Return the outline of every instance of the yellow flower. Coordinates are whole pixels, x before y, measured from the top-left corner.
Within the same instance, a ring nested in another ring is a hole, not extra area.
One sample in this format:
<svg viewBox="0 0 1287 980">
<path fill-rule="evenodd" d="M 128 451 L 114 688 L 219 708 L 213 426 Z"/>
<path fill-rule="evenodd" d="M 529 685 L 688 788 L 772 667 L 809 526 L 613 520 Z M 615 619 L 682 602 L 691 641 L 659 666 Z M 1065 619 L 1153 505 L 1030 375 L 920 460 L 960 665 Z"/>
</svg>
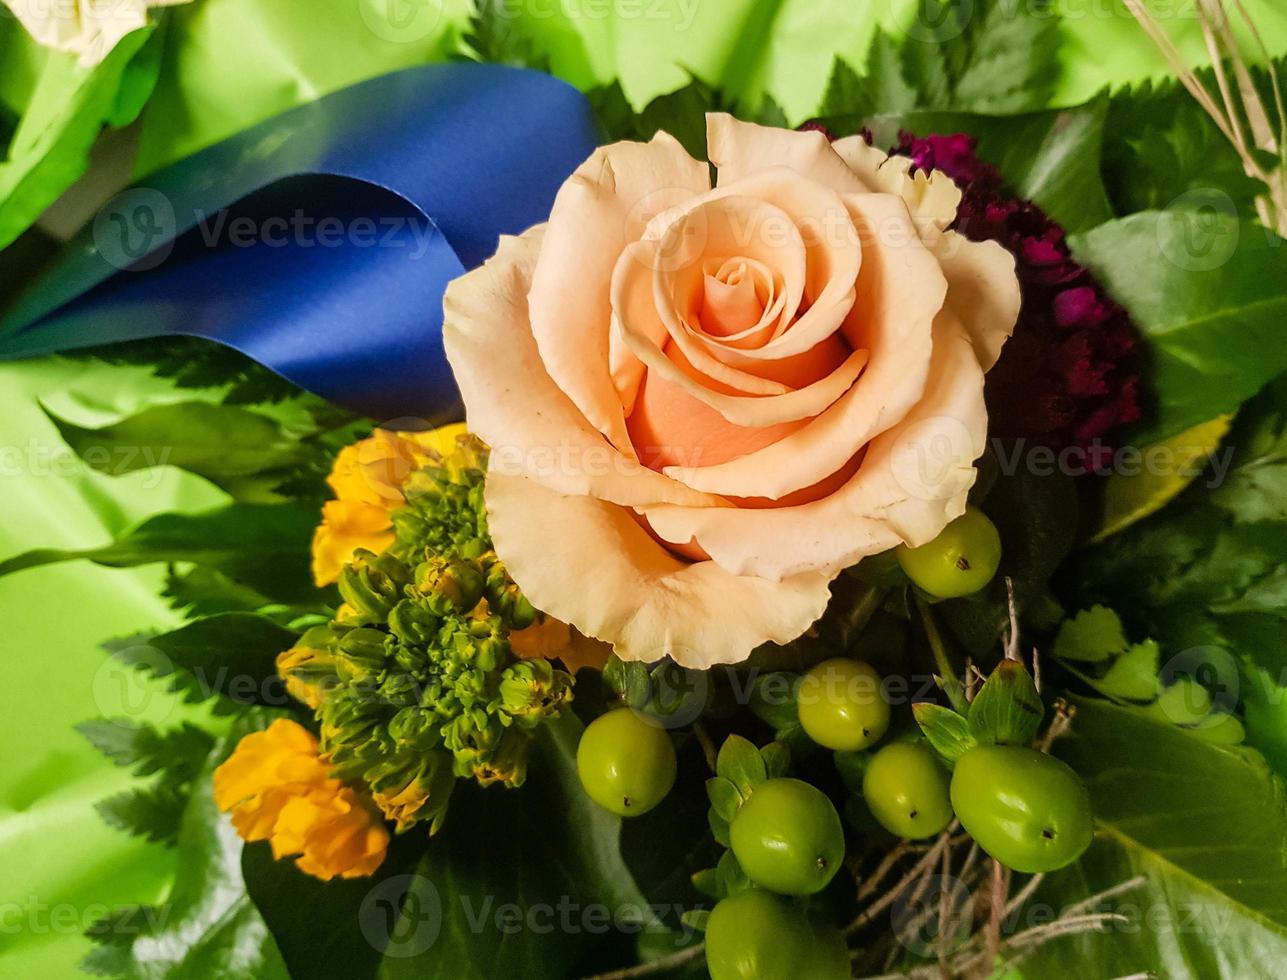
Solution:
<svg viewBox="0 0 1287 980">
<path fill-rule="evenodd" d="M 266 730 L 245 736 L 229 758 L 214 773 L 214 798 L 221 811 L 230 812 L 238 835 L 248 841 L 269 840 L 276 859 L 296 854 L 299 869 L 320 879 L 361 877 L 372 874 L 384 859 L 390 835 L 373 811 L 351 787 L 331 777 L 326 764 L 318 754 L 318 740 L 299 724 L 281 718 Z"/>
<path fill-rule="evenodd" d="M 458 437 L 466 432 L 463 424 L 453 424 L 426 432 L 395 432 L 377 428 L 370 437 L 340 450 L 327 481 L 338 498 L 323 505 L 323 519 L 314 536 L 312 547 L 314 579 L 320 587 L 337 581 L 342 568 L 356 550 L 363 548 L 379 554 L 395 540 L 389 513 L 404 504 L 402 489 L 412 473 L 452 450 Z"/>
<path fill-rule="evenodd" d="M 316 678 L 319 673 L 329 673 L 333 658 L 331 652 L 303 646 L 296 646 L 279 654 L 275 662 L 278 675 L 282 678 L 287 693 L 310 708 L 317 709 L 323 700 L 323 690 L 319 689 Z"/>
</svg>

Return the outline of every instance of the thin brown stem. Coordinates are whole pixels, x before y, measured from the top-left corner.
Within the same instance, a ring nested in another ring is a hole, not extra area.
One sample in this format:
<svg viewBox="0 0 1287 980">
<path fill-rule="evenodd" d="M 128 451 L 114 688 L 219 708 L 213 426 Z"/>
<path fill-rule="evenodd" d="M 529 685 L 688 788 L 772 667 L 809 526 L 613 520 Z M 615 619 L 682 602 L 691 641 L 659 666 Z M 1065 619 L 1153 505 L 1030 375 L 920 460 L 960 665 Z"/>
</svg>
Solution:
<svg viewBox="0 0 1287 980">
<path fill-rule="evenodd" d="M 845 932 L 854 932 L 866 925 L 887 908 L 914 882 L 921 878 L 940 858 L 942 851 L 950 845 L 952 835 L 958 824 L 955 820 L 938 838 L 935 843 L 917 863 L 890 889 L 875 900 L 856 917 L 847 928 Z"/>
<path fill-rule="evenodd" d="M 672 970 L 689 962 L 704 954 L 704 943 L 699 943 L 668 955 L 633 966 L 586 977 L 582 980 L 632 980 Z"/>
</svg>

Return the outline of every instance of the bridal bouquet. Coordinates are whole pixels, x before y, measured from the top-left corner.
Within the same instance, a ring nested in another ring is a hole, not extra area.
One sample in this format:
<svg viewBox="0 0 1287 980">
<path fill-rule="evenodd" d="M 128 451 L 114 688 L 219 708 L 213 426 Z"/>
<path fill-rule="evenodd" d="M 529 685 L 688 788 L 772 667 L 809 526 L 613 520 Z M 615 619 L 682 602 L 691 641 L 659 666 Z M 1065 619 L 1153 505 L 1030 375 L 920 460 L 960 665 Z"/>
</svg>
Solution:
<svg viewBox="0 0 1287 980">
<path fill-rule="evenodd" d="M 0 320 L 0 341 L 14 355 L 61 349 L 99 365 L 144 362 L 190 394 L 97 428 L 54 417 L 64 441 L 90 466 L 116 473 L 167 463 L 201 476 L 227 495 L 212 511 L 155 515 L 100 549 L 31 551 L 0 562 L 0 575 L 79 557 L 116 568 L 160 563 L 182 626 L 109 640 L 107 654 L 199 707 L 177 727 L 112 716 L 79 726 L 98 750 L 151 782 L 98 804 L 109 824 L 178 850 L 176 881 L 163 904 L 117 908 L 92 925 L 88 971 L 110 977 L 800 977 L 1258 976 L 1287 954 L 1287 720 L 1281 643 L 1287 569 L 1284 118 L 1276 63 L 1248 63 L 1216 0 L 1196 8 L 1215 67 L 1192 71 L 1145 7 L 1128 4 L 1174 65 L 1177 83 L 1123 90 L 1062 111 L 1036 108 L 1056 33 L 1049 13 L 943 7 L 932 38 L 875 36 L 865 75 L 839 61 L 815 115 L 796 126 L 770 101 L 754 110 L 698 80 L 635 113 L 615 86 L 580 97 L 528 72 L 466 65 L 343 89 L 281 125 L 316 170 L 253 161 L 280 151 L 266 130 L 203 152 L 104 207 L 85 249 L 53 264 Z M 405 229 L 423 254 L 377 266 L 360 244 L 313 258 L 299 238 L 273 256 L 268 231 L 297 175 L 290 200 L 346 217 L 376 211 L 392 242 Z M 415 111 L 463 140 L 399 147 L 346 133 L 361 106 L 378 115 L 432 82 L 458 94 Z M 475 59 L 538 62 L 483 9 L 472 24 Z M 110 231 L 144 232 L 142 193 L 171 209 L 144 252 L 113 262 Z M 485 77 L 506 119 L 458 112 Z M 599 128 L 599 145 L 580 148 L 582 111 Z M 214 187 L 227 199 L 184 212 Z"/>
</svg>

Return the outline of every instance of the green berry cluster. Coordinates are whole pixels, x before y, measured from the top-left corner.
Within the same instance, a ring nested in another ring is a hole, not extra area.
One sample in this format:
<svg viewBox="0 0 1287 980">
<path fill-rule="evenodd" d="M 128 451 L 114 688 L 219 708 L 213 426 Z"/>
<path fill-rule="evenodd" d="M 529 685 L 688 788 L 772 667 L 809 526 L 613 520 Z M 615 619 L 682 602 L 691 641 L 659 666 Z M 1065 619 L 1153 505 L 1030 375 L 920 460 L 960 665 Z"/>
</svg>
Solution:
<svg viewBox="0 0 1287 980">
<path fill-rule="evenodd" d="M 427 820 L 431 834 L 440 828 L 457 777 L 516 788 L 525 780 L 528 747 L 539 724 L 559 714 L 572 698 L 572 678 L 545 659 L 520 660 L 510 647 L 509 632 L 531 626 L 538 615 L 510 579 L 490 546 L 482 500 L 484 453 L 477 440 L 463 440 L 459 452 L 414 474 L 406 489 L 408 504 L 393 513 L 397 540 L 383 555 L 358 550 L 337 583 L 345 604 L 331 623 L 310 629 L 278 662 L 289 689 L 313 708 L 320 727 L 321 748 L 337 777 L 365 782 L 381 811 L 402 831 Z"/>
</svg>

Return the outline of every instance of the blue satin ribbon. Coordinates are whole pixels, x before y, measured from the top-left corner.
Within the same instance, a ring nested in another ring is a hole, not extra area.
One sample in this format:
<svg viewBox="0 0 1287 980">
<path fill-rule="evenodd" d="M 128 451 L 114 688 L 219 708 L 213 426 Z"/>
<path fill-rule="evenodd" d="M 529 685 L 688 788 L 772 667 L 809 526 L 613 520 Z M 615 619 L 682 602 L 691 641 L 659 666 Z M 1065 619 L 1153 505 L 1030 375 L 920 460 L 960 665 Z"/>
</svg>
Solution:
<svg viewBox="0 0 1287 980">
<path fill-rule="evenodd" d="M 32 286 L 0 322 L 0 358 L 10 359 L 120 341 L 176 334 L 208 338 L 236 348 L 302 387 L 378 420 L 413 416 L 433 425 L 459 415 L 459 399 L 442 347 L 442 296 L 449 281 L 493 254 L 500 234 L 518 233 L 547 217 L 559 186 L 595 147 L 595 126 L 587 101 L 574 88 L 541 73 L 492 65 L 456 64 L 415 68 L 376 78 L 280 115 L 168 168 L 111 201 L 57 263 Z"/>
</svg>

